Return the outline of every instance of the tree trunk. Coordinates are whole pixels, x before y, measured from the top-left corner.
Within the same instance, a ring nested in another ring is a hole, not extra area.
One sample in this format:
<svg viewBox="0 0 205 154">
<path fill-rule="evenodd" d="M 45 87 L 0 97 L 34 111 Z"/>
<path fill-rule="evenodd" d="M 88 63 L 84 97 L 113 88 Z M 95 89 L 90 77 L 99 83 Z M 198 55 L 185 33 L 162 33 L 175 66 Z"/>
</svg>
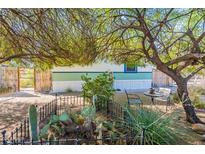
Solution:
<svg viewBox="0 0 205 154">
<path fill-rule="evenodd" d="M 190 100 L 187 86 L 187 82 L 186 80 L 182 80 L 179 82 L 177 82 L 177 87 L 178 85 L 177 91 L 180 99 L 182 103 L 184 109 L 186 113 L 186 120 L 191 123 L 201 123 L 205 124 L 205 123 L 200 120 L 197 116 L 193 105 L 192 106 L 192 101 Z"/>
</svg>

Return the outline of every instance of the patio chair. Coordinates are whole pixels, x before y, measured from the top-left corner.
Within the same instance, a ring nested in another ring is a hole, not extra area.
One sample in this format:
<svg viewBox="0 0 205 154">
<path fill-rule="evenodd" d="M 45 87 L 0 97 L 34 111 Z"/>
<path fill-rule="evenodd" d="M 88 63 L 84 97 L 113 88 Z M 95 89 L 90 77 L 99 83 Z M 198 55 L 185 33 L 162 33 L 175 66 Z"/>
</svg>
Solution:
<svg viewBox="0 0 205 154">
<path fill-rule="evenodd" d="M 160 93 L 164 96 L 160 97 L 154 99 L 162 102 L 166 102 L 166 113 L 167 111 L 168 106 L 172 105 L 171 104 L 171 98 L 170 100 L 171 96 L 171 89 L 167 88 L 159 88 L 159 93 Z"/>
<path fill-rule="evenodd" d="M 131 92 L 128 93 L 126 89 L 125 92 L 127 97 L 128 103 L 128 105 L 137 105 L 141 106 L 142 105 L 143 107 L 143 103 L 141 99 L 138 94 L 134 93 L 129 93 Z"/>
</svg>

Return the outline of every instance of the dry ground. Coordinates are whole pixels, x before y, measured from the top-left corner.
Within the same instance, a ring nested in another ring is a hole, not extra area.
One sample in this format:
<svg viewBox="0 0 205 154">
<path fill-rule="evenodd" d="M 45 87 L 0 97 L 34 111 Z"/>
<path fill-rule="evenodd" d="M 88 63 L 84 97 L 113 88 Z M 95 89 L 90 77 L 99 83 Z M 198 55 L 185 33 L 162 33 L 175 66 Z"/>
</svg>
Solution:
<svg viewBox="0 0 205 154">
<path fill-rule="evenodd" d="M 44 104 L 49 102 L 55 98 L 54 96 L 50 95 L 42 94 L 38 93 L 34 93 L 34 92 L 30 90 L 26 90 L 24 91 L 23 91 L 11 94 L 0 96 L 0 131 L 4 130 L 5 129 L 8 131 L 13 130 L 15 127 L 17 123 L 24 119 L 28 112 L 28 107 L 32 104 L 34 104 L 40 106 Z"/>
</svg>

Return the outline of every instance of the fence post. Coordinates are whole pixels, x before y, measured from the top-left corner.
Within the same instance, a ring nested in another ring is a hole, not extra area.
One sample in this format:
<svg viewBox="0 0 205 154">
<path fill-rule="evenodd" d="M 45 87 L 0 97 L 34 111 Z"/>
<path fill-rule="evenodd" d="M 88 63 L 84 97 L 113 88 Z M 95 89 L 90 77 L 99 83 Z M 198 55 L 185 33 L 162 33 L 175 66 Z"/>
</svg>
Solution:
<svg viewBox="0 0 205 154">
<path fill-rule="evenodd" d="M 57 102 L 58 104 L 57 96 L 57 92 L 55 95 L 56 99 L 55 97 L 55 115 L 57 115 Z M 61 102 L 61 96 L 60 98 L 60 104 Z"/>
<path fill-rule="evenodd" d="M 77 133 L 76 145 L 79 145 L 80 144 L 79 139 L 80 127 L 78 125 L 76 129 Z"/>
<path fill-rule="evenodd" d="M 13 132 L 11 132 L 11 140 L 12 146 L 14 143 L 14 141 Z"/>
<path fill-rule="evenodd" d="M 107 101 L 107 117 L 109 116 L 110 110 L 109 112 L 109 107 L 110 101 Z"/>
<path fill-rule="evenodd" d="M 57 100 L 57 94 L 56 92 L 55 96 L 56 102 Z"/>
<path fill-rule="evenodd" d="M 29 125 L 29 118 L 27 116 L 27 136 L 29 140 L 30 138 L 30 131 L 29 128 L 30 130 Z"/>
<path fill-rule="evenodd" d="M 141 135 L 141 139 L 140 144 L 143 145 L 145 144 L 145 128 L 142 128 Z"/>
<path fill-rule="evenodd" d="M 3 138 L 2 142 L 4 146 L 5 145 L 7 144 L 6 137 L 6 130 L 2 131 L 2 140 Z"/>
<path fill-rule="evenodd" d="M 83 93 L 83 108 L 85 105 L 85 90 Z"/>
<path fill-rule="evenodd" d="M 20 140 L 21 143 L 23 139 L 23 124 L 21 122 L 20 127 L 20 138 L 21 142 Z"/>
<path fill-rule="evenodd" d="M 18 133 L 19 129 L 16 127 L 15 131 L 16 135 L 16 140 L 18 145 L 18 141 L 19 139 L 18 138 L 19 134 Z"/>
</svg>

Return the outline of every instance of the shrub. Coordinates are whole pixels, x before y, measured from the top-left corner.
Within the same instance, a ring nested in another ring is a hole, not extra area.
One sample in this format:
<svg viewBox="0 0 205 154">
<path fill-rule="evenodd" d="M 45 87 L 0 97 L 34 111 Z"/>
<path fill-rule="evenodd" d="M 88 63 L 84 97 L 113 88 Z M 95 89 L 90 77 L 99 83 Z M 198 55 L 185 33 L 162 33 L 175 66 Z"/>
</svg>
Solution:
<svg viewBox="0 0 205 154">
<path fill-rule="evenodd" d="M 194 106 L 199 109 L 205 109 L 205 103 L 197 103 L 199 104 L 195 104 Z"/>
<path fill-rule="evenodd" d="M 176 134 L 171 128 L 172 123 L 171 119 L 172 117 L 173 116 L 169 117 L 163 115 L 159 112 L 154 111 L 150 109 L 145 108 L 141 109 L 133 110 L 131 108 L 127 107 L 126 106 L 125 110 L 127 114 L 128 119 L 127 121 L 129 124 L 131 128 L 135 130 L 135 135 L 140 137 L 141 133 L 143 127 L 145 130 L 145 143 L 153 145 L 154 144 L 176 144 L 176 142 L 178 139 L 177 135 Z"/>
<path fill-rule="evenodd" d="M 0 87 L 0 94 L 8 93 L 11 89 L 12 91 L 12 88 L 10 87 Z"/>
<path fill-rule="evenodd" d="M 199 109 L 205 109 L 205 102 L 204 102 L 201 100 L 199 95 L 195 95 L 192 101 L 192 102 L 194 106 L 195 107 Z"/>
<path fill-rule="evenodd" d="M 175 93 L 172 95 L 172 99 L 173 103 L 179 104 L 181 102 L 179 98 L 177 93 Z"/>
<path fill-rule="evenodd" d="M 114 93 L 113 84 L 113 79 L 110 73 L 104 73 L 97 76 L 97 77 L 93 79 L 86 75 L 84 75 L 81 77 L 84 82 L 83 86 L 83 92 L 84 96 L 90 99 L 92 98 L 92 96 L 96 95 L 98 101 L 104 102 L 109 99 L 110 99 L 111 95 L 112 97 Z"/>
<path fill-rule="evenodd" d="M 69 88 L 68 88 L 64 91 L 68 93 L 73 92 L 73 90 Z"/>
<path fill-rule="evenodd" d="M 20 82 L 21 85 L 20 86 L 24 88 L 30 88 L 34 86 L 34 84 L 33 80 L 28 79 L 30 80 L 26 79 L 22 79 Z"/>
<path fill-rule="evenodd" d="M 200 87 L 199 86 L 196 90 L 199 95 L 205 95 L 205 88 Z"/>
</svg>

